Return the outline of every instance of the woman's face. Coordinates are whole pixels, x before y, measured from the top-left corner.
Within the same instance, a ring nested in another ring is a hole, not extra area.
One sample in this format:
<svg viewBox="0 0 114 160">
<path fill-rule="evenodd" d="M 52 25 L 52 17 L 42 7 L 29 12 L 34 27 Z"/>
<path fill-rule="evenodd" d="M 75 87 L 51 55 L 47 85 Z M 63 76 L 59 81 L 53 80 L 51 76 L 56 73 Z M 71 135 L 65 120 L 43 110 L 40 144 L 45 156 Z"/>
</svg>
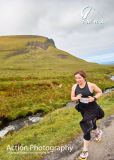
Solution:
<svg viewBox="0 0 114 160">
<path fill-rule="evenodd" d="M 79 84 L 83 84 L 85 81 L 85 80 L 80 74 L 76 74 L 75 77 L 76 82 Z"/>
</svg>

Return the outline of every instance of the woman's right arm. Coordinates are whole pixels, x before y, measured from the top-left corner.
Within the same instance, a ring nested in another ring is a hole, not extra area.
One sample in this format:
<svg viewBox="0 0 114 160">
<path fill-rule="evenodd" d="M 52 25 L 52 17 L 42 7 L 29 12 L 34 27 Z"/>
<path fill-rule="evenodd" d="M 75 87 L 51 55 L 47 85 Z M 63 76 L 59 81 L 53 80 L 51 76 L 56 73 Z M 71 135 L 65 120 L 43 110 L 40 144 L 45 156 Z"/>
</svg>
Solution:
<svg viewBox="0 0 114 160">
<path fill-rule="evenodd" d="M 72 86 L 71 93 L 71 100 L 74 101 L 78 101 L 81 97 L 81 95 L 79 95 L 75 96 L 75 89 L 77 84 L 75 84 Z"/>
</svg>

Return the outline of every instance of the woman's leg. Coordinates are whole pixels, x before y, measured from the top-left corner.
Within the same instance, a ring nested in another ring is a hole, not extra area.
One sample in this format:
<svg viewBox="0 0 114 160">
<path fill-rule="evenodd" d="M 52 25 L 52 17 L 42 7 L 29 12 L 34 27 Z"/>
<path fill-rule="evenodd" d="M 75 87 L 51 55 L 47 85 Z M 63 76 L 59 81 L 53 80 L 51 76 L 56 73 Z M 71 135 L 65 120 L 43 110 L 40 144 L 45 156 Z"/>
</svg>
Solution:
<svg viewBox="0 0 114 160">
<path fill-rule="evenodd" d="M 88 149 L 90 141 L 90 133 L 86 133 L 88 134 L 84 134 L 83 145 L 83 149 L 80 155 L 80 158 L 85 159 L 88 157 Z"/>
<path fill-rule="evenodd" d="M 96 124 L 96 120 L 93 120 L 93 132 L 96 134 L 100 133 L 99 132 L 99 130 Z"/>
<path fill-rule="evenodd" d="M 87 140 L 83 139 L 83 151 L 88 151 L 89 143 L 90 145 L 90 140 Z"/>
<path fill-rule="evenodd" d="M 88 149 L 91 137 L 90 131 L 88 131 L 88 126 L 87 122 L 82 121 L 81 120 L 80 125 L 84 134 L 83 139 L 83 149 L 81 155 L 80 153 L 80 158 L 87 158 L 88 156 Z"/>
<path fill-rule="evenodd" d="M 95 140 L 99 142 L 100 140 L 101 142 L 102 134 L 103 134 L 102 130 L 97 127 L 96 122 L 95 120 L 94 123 L 93 132 L 94 132 L 96 136 Z"/>
<path fill-rule="evenodd" d="M 99 130 L 96 124 L 96 120 L 93 120 L 93 129 L 96 134 L 99 134 Z"/>
<path fill-rule="evenodd" d="M 90 132 L 89 132 L 85 134 L 84 133 L 83 144 L 83 149 L 84 151 L 88 151 L 88 149 L 91 137 Z"/>
<path fill-rule="evenodd" d="M 95 118 L 93 121 L 93 130 L 96 130 L 97 129 L 96 120 Z"/>
<path fill-rule="evenodd" d="M 86 151 L 88 150 L 88 147 L 90 142 L 91 136 L 90 131 L 88 127 L 89 127 L 87 122 L 85 121 L 81 121 L 80 124 L 82 130 L 84 134 L 83 139 L 83 150 Z"/>
</svg>

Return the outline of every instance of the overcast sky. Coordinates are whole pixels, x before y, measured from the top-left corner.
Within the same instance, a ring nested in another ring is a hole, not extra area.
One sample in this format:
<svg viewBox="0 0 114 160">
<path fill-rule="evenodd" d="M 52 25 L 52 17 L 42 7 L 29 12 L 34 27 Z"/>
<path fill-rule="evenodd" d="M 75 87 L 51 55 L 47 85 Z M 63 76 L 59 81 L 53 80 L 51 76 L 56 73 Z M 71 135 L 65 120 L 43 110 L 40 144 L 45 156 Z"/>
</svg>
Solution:
<svg viewBox="0 0 114 160">
<path fill-rule="evenodd" d="M 67 51 L 72 54 L 79 57 L 83 58 L 89 61 L 93 61 L 103 63 L 110 61 L 114 61 L 114 0 L 0 0 L 0 35 L 30 35 L 38 35 L 45 36 L 51 38 L 55 41 L 56 46 L 60 49 Z"/>
</svg>

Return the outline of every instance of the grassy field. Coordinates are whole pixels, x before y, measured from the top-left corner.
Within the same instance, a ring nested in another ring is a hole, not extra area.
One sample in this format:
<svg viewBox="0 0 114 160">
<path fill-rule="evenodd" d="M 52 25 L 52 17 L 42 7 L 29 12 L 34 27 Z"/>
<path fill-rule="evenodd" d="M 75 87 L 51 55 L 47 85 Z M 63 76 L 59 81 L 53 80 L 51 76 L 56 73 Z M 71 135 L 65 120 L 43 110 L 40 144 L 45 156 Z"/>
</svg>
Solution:
<svg viewBox="0 0 114 160">
<path fill-rule="evenodd" d="M 73 73 L 77 70 L 83 69 L 87 72 L 88 76 L 88 80 L 96 83 L 103 89 L 114 86 L 113 82 L 110 80 L 109 75 L 113 74 L 114 70 L 114 66 L 106 66 L 100 65 L 93 63 L 88 63 L 81 59 L 75 57 L 64 51 L 57 49 L 53 43 L 49 44 L 47 38 L 43 37 L 21 36 L 13 36 L 9 37 L 0 37 L 0 97 L 0 103 L 1 101 L 0 110 L 0 117 L 7 118 L 10 120 L 16 119 L 18 117 L 24 116 L 29 113 L 33 113 L 39 111 L 39 110 L 44 112 L 44 114 L 54 110 L 61 107 L 70 100 L 70 91 L 73 83 L 75 83 Z M 43 48 L 39 47 L 39 42 L 42 43 L 47 42 L 48 44 L 48 49 L 44 50 Z"/>
<path fill-rule="evenodd" d="M 47 145 L 59 145 L 64 144 L 73 138 L 80 134 L 79 122 L 81 117 L 80 117 L 79 113 L 74 111 L 74 108 L 67 109 L 63 108 L 66 103 L 70 101 L 70 93 L 72 85 L 75 83 L 73 73 L 78 70 L 85 70 L 88 76 L 87 80 L 95 83 L 104 90 L 107 88 L 114 87 L 114 82 L 110 78 L 111 75 L 114 75 L 114 66 L 109 66 L 101 65 L 94 63 L 89 63 L 81 59 L 75 57 L 64 51 L 60 50 L 55 47 L 54 43 L 47 38 L 43 37 L 33 36 L 13 36 L 9 37 L 0 37 L 0 103 L 0 118 L 6 118 L 9 120 L 13 120 L 19 117 L 26 116 L 27 114 L 34 113 L 38 111 L 42 111 L 45 115 L 45 117 L 40 123 L 29 126 L 24 128 L 17 132 L 12 135 L 9 135 L 0 141 L 0 158 L 3 160 L 9 159 L 7 160 L 26 160 L 39 159 L 42 154 L 36 155 L 12 155 L 7 153 L 6 148 L 8 144 L 13 145 L 20 144 L 25 145 L 36 144 L 40 146 Z M 106 116 L 113 113 L 114 101 L 114 93 L 107 95 L 102 97 L 99 102 L 102 105 L 106 112 Z"/>
<path fill-rule="evenodd" d="M 46 150 L 42 150 L 39 152 L 36 150 L 30 150 L 28 154 L 22 154 L 23 150 L 19 155 L 17 154 L 10 154 L 7 149 L 8 145 L 13 146 L 28 146 L 32 145 L 41 147 L 46 146 L 56 146 L 63 145 L 67 144 L 70 140 L 72 140 L 78 136 L 81 132 L 79 125 L 79 121 L 81 120 L 81 117 L 79 113 L 72 107 L 70 108 L 61 108 L 49 113 L 45 116 L 43 120 L 38 123 L 31 126 L 27 126 L 20 130 L 21 131 L 16 132 L 12 135 L 13 134 L 9 134 L 6 138 L 1 140 L 0 145 L 1 147 L 0 152 L 0 156 L 2 160 L 7 160 L 5 159 L 12 160 L 29 160 L 36 159 L 38 160 L 42 158 L 45 154 L 43 156 L 43 151 L 47 152 Z M 110 93 L 110 94 L 102 96 L 99 101 L 98 103 L 101 104 L 105 112 L 105 117 L 106 117 L 111 114 L 114 114 L 114 109 L 113 111 L 114 105 L 114 93 Z M 20 152 L 15 149 L 13 153 L 18 153 Z M 35 152 L 36 151 L 38 152 L 38 154 L 31 154 L 31 152 Z"/>
</svg>

